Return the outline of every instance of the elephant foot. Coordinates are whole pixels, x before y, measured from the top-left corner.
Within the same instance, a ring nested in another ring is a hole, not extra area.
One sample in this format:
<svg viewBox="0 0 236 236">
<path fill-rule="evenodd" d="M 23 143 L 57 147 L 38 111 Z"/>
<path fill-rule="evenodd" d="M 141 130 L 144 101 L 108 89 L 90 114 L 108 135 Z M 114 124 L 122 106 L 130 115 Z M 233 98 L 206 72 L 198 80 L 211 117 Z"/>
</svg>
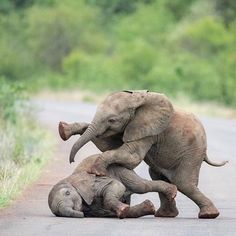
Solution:
<svg viewBox="0 0 236 236">
<path fill-rule="evenodd" d="M 176 217 L 179 213 L 179 212 L 175 205 L 171 205 L 173 206 L 161 207 L 156 211 L 155 216 L 156 217 Z"/>
<path fill-rule="evenodd" d="M 220 213 L 219 212 L 215 206 L 213 205 L 209 205 L 211 206 L 205 206 L 201 208 L 199 214 L 198 213 L 198 218 L 207 219 L 213 219 L 219 216 Z"/>
<path fill-rule="evenodd" d="M 59 122 L 59 124 L 58 128 L 60 136 L 64 141 L 68 140 L 71 136 L 72 135 L 71 130 L 71 129 L 70 125 L 65 122 L 61 122 L 63 121 Z"/>
<path fill-rule="evenodd" d="M 130 207 L 128 206 L 130 205 L 120 203 L 120 205 L 118 207 L 116 211 L 117 216 L 119 219 L 123 219 L 126 218 L 129 212 Z"/>
<path fill-rule="evenodd" d="M 177 193 L 177 187 L 174 185 L 170 184 L 170 187 L 167 188 L 164 194 L 165 194 L 166 198 L 170 201 L 174 201 L 172 200 L 176 197 Z"/>
<path fill-rule="evenodd" d="M 154 215 L 155 213 L 155 207 L 151 201 L 147 199 L 145 201 L 140 204 L 143 210 L 143 214 L 146 215 Z"/>
<path fill-rule="evenodd" d="M 106 176 L 107 171 L 106 168 L 105 164 L 104 164 L 103 160 L 102 160 L 99 158 L 97 158 L 94 163 L 90 169 L 89 173 L 92 174 L 94 174 L 98 176 Z"/>
</svg>

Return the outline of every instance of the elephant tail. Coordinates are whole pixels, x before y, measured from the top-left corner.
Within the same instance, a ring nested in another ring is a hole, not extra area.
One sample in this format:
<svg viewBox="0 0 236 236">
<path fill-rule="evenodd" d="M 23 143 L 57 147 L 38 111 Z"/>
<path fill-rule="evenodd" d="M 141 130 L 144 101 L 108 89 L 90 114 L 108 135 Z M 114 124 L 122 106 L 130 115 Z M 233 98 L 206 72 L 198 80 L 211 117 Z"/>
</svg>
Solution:
<svg viewBox="0 0 236 236">
<path fill-rule="evenodd" d="M 204 158 L 204 161 L 208 164 L 212 166 L 219 167 L 224 166 L 227 162 L 228 164 L 228 161 L 224 161 L 220 163 L 215 163 L 210 160 L 207 155 L 207 153 Z"/>
</svg>

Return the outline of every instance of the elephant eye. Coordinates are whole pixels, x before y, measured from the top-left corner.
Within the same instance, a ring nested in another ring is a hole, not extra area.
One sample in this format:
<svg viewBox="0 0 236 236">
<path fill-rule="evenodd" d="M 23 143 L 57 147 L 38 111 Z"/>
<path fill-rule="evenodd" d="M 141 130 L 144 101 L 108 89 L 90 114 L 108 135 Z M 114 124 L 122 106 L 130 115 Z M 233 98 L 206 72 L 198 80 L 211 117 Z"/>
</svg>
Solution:
<svg viewBox="0 0 236 236">
<path fill-rule="evenodd" d="M 70 195 L 70 193 L 71 192 L 67 191 L 66 190 L 65 195 Z"/>
<path fill-rule="evenodd" d="M 111 118 L 107 121 L 110 123 L 114 123 L 116 120 L 113 118 Z"/>
</svg>

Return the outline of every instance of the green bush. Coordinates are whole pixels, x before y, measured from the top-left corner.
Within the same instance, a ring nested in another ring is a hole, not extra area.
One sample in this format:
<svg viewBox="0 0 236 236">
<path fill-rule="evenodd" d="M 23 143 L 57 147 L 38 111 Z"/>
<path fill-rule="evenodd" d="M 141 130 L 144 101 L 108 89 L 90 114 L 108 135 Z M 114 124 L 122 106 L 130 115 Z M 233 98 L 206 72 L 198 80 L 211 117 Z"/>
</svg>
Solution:
<svg viewBox="0 0 236 236">
<path fill-rule="evenodd" d="M 63 71 L 67 76 L 68 80 L 74 80 L 78 85 L 92 89 L 104 90 L 104 83 L 106 86 L 106 88 L 111 89 L 119 88 L 122 83 L 120 78 L 119 80 L 116 74 L 115 67 L 113 59 L 104 55 L 97 54 L 93 55 L 89 55 L 79 50 L 75 50 L 63 60 Z"/>
<path fill-rule="evenodd" d="M 32 74 L 35 68 L 32 59 L 31 52 L 27 49 L 27 45 L 25 33 L 27 33 L 24 30 L 25 24 L 24 20 L 20 14 L 14 12 L 9 15 L 4 15 L 4 16 L 0 14 L 0 59 L 1 57 L 0 64 L 0 75 L 12 80 L 20 80 L 18 79 L 24 80 Z"/>
<path fill-rule="evenodd" d="M 127 13 L 131 13 L 136 9 L 137 5 L 141 3 L 146 4 L 152 3 L 154 1 L 152 0 L 128 0 L 130 1 L 122 0 L 99 0 L 101 1 L 93 0 L 86 0 L 87 3 L 93 5 L 97 6 L 101 8 L 102 12 L 106 17 L 106 18 L 110 17 L 115 14 Z"/>
<path fill-rule="evenodd" d="M 4 120 L 6 122 L 16 123 L 17 121 L 17 117 L 21 112 L 21 108 L 24 106 L 22 102 L 26 99 L 26 95 L 24 91 L 24 87 L 23 84 L 19 83 L 7 82 L 7 80 L 3 78 L 0 78 L 0 85 L 1 83 L 0 90 L 0 120 Z"/>
<path fill-rule="evenodd" d="M 145 86 L 144 82 L 146 76 L 152 68 L 156 63 L 156 56 L 157 52 L 155 52 L 155 48 L 150 45 L 143 40 L 136 40 L 131 43 L 127 43 L 122 45 L 120 51 L 117 52 L 120 53 L 119 58 L 119 64 L 118 64 L 121 75 L 124 78 L 132 85 L 141 86 Z"/>
<path fill-rule="evenodd" d="M 29 24 L 27 31 L 27 36 L 30 49 L 34 56 L 34 58 L 47 67 L 56 70 L 60 70 L 61 68 L 63 58 L 67 56 L 71 51 L 74 48 L 78 46 L 83 46 L 87 45 L 88 33 L 91 38 L 91 34 L 96 33 L 96 27 L 91 22 L 95 20 L 96 12 L 82 4 L 77 4 L 76 6 L 70 5 L 66 6 L 62 4 L 58 4 L 53 8 L 47 8 L 36 6 L 30 9 L 27 14 L 27 21 Z M 91 45 L 88 49 L 90 50 Z"/>
<path fill-rule="evenodd" d="M 48 87 L 56 89 L 80 87 L 95 90 L 146 89 L 164 92 L 174 96 L 180 93 L 185 93 L 195 99 L 199 100 L 214 100 L 232 106 L 236 104 L 235 90 L 236 82 L 235 68 L 236 32 L 236 18 L 232 10 L 235 6 L 234 1 L 189 0 L 141 0 L 137 1 L 109 0 L 96 1 L 92 0 L 53 0 L 11 1 L 5 1 L 0 4 L 0 8 L 5 4 L 10 6 L 6 13 L 0 13 L 0 50 L 1 54 L 0 69 L 0 75 L 13 81 L 21 80 L 26 82 L 28 90 L 33 91 Z"/>
<path fill-rule="evenodd" d="M 218 20 L 213 17 L 210 16 L 203 18 L 196 22 L 193 22 L 186 30 L 182 39 L 181 39 L 186 48 L 186 49 L 194 51 L 196 54 L 200 54 L 205 57 L 214 55 L 218 53 L 223 50 L 225 50 L 229 47 L 234 46 L 232 45 L 236 43 L 234 34 L 224 28 L 223 24 Z"/>
</svg>

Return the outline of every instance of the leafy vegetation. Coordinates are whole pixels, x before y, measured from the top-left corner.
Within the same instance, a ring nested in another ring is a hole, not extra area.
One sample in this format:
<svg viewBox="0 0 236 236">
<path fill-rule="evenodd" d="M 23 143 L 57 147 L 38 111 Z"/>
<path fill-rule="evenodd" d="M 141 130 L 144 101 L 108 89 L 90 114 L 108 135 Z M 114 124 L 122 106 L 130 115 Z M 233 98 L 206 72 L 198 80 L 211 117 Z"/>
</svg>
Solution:
<svg viewBox="0 0 236 236">
<path fill-rule="evenodd" d="M 32 108 L 26 105 L 26 97 L 23 86 L 19 84 L 5 81 L 2 77 L 0 80 L 0 134 L 1 138 L 0 143 L 0 201 L 0 208 L 6 206 L 22 189 L 27 184 L 34 180 L 38 175 L 40 170 L 50 155 L 51 142 L 49 142 L 49 135 L 34 121 L 33 117 Z"/>
<path fill-rule="evenodd" d="M 77 87 L 90 89 L 95 91 L 128 89 L 146 89 L 163 92 L 173 96 L 184 93 L 196 100 L 210 100 L 233 106 L 236 104 L 236 73 L 235 69 L 236 59 L 236 5 L 234 0 L 225 1 L 221 0 L 136 0 L 103 0 L 99 1 L 93 0 L 32 0 L 28 1 L 22 0 L 5 0 L 0 2 L 0 49 L 1 53 L 0 74 L 8 80 L 17 81 L 26 81 L 29 91 L 50 87 L 56 89 L 72 88 Z"/>
</svg>

